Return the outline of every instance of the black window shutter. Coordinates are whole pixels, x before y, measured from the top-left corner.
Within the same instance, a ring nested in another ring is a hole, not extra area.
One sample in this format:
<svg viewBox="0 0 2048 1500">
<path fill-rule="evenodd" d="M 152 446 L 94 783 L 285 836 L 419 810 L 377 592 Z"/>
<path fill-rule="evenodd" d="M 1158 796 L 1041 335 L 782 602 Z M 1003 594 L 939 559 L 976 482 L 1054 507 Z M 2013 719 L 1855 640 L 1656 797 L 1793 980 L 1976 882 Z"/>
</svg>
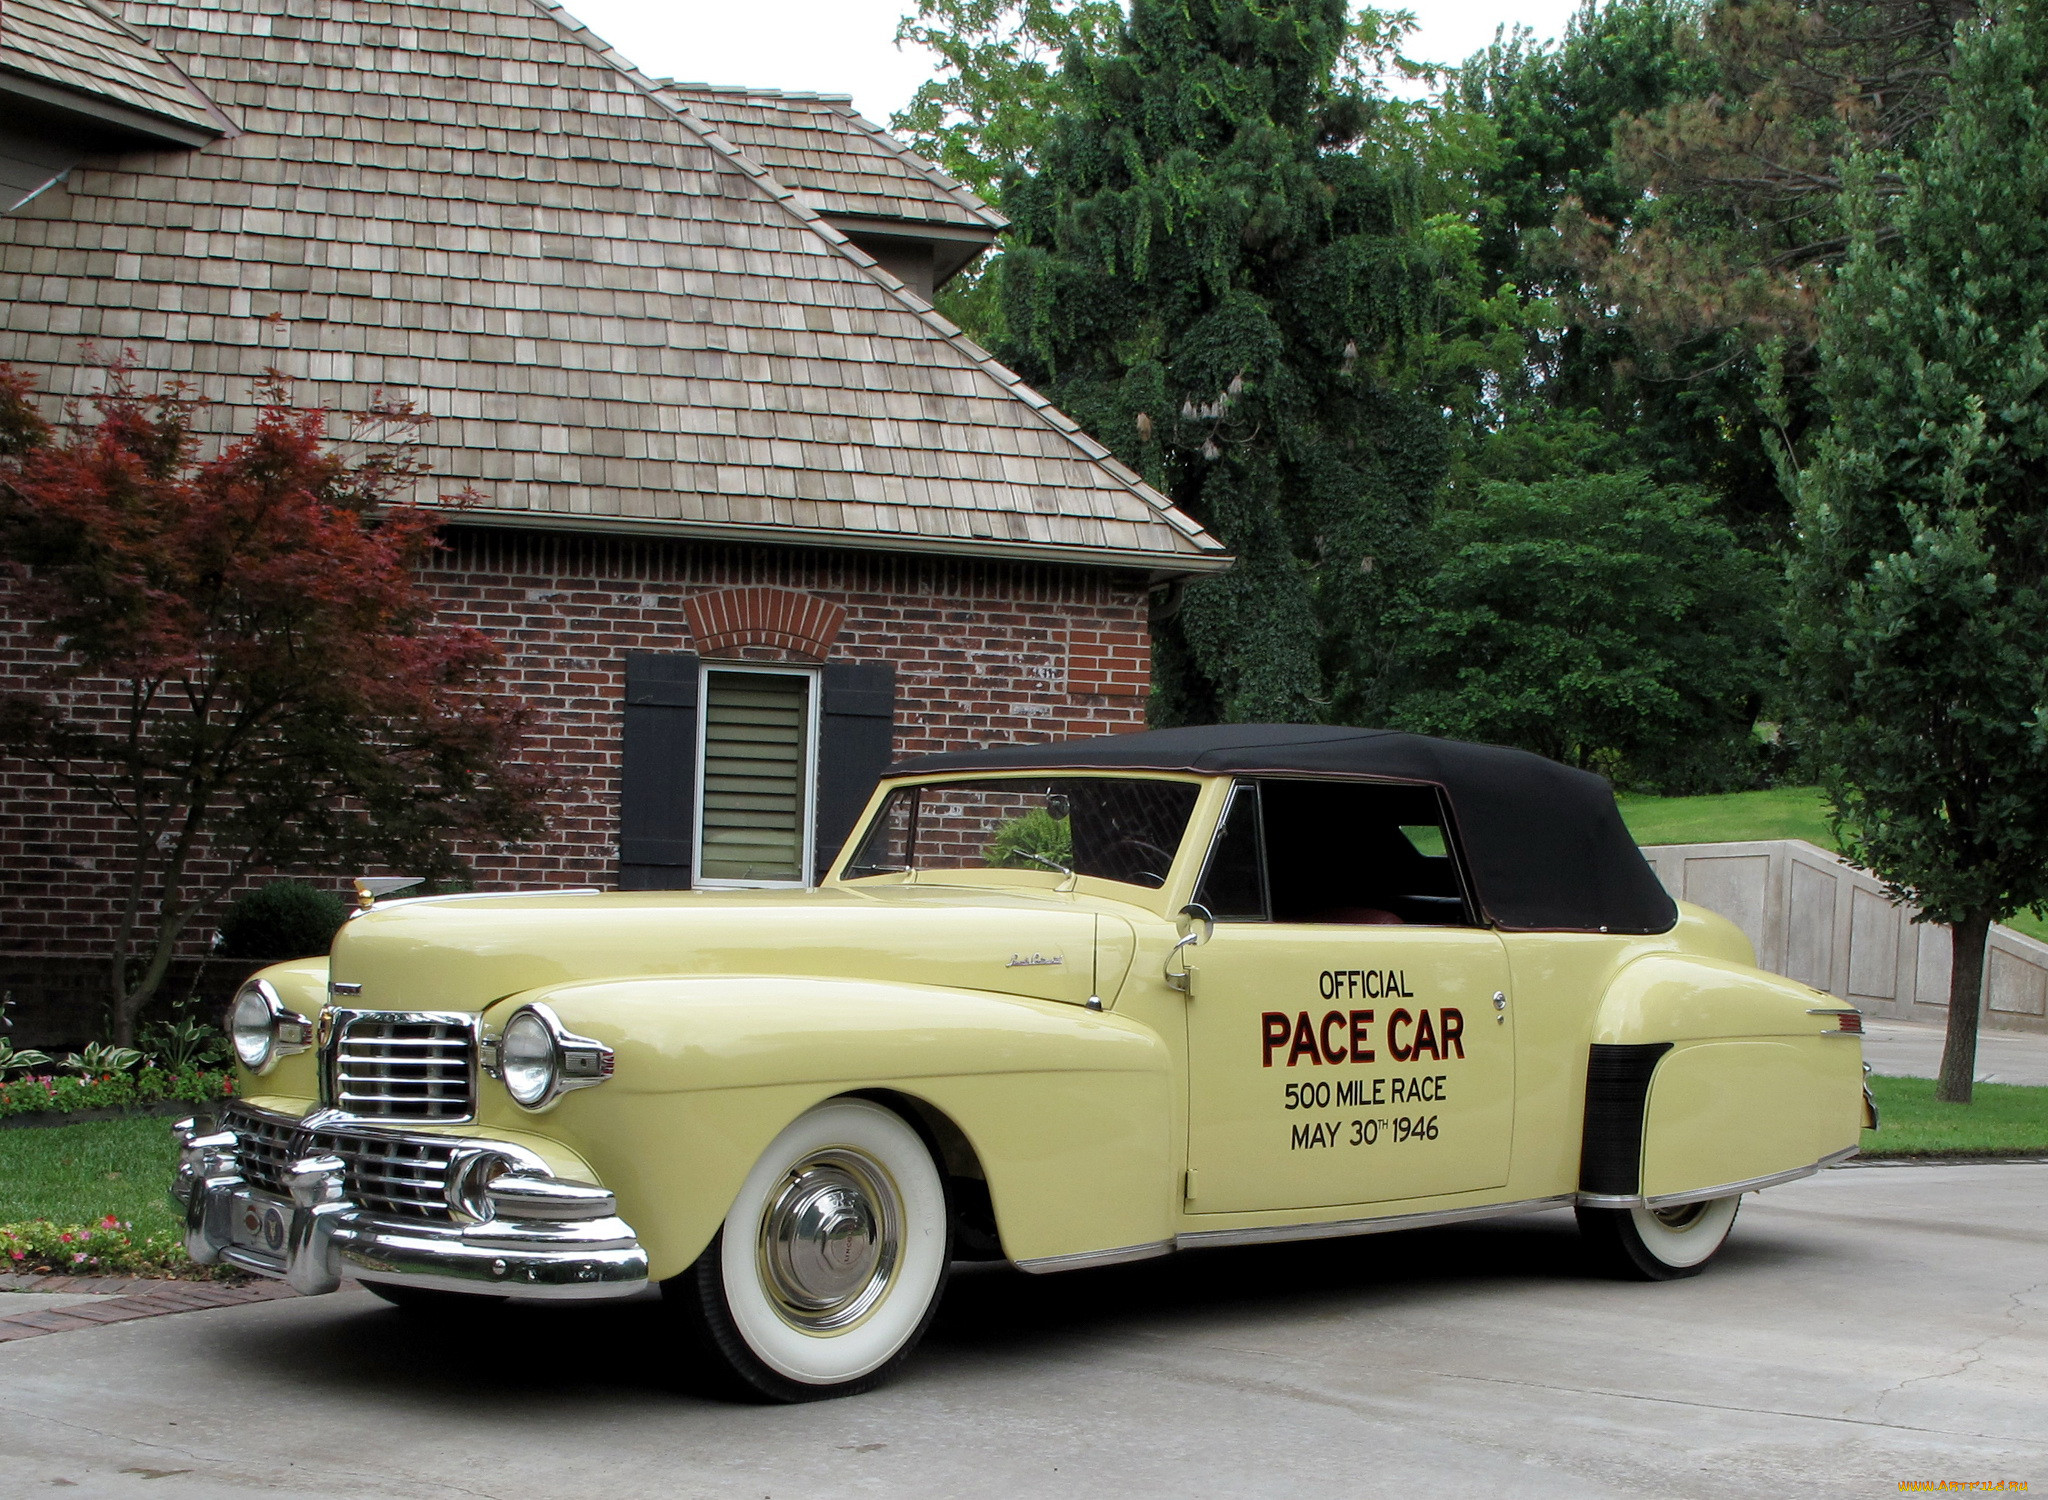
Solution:
<svg viewBox="0 0 2048 1500">
<path fill-rule="evenodd" d="M 822 709 L 815 822 L 816 874 L 820 879 L 833 864 L 881 775 L 892 759 L 895 722 L 895 665 L 888 662 L 828 663 L 822 668 Z"/>
<path fill-rule="evenodd" d="M 695 845 L 699 657 L 695 653 L 627 652 L 621 752 L 621 783 L 619 820 L 620 890 L 688 889 L 691 884 Z"/>
</svg>

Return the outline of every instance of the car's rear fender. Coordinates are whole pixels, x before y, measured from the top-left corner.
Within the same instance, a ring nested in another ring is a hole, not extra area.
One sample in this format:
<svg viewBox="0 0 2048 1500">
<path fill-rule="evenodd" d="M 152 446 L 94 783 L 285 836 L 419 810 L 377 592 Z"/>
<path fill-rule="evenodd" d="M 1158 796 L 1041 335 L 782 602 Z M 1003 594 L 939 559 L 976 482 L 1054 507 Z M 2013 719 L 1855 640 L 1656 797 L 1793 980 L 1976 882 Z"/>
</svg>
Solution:
<svg viewBox="0 0 2048 1500">
<path fill-rule="evenodd" d="M 1612 981 L 1597 1012 L 1593 1029 L 1580 1189 L 1590 1201 L 1665 1200 L 1787 1179 L 1855 1150 L 1862 1116 L 1861 1047 L 1840 1025 L 1841 1002 L 1795 982 L 1726 959 L 1659 953 L 1629 963 Z"/>
<path fill-rule="evenodd" d="M 959 1129 L 984 1171 L 1005 1253 L 1017 1260 L 1037 1260 L 1163 1241 L 1171 1235 L 1171 1054 L 1154 1032 L 1128 1019 L 1048 1001 L 911 985 L 776 976 L 609 980 L 510 996 L 486 1014 L 495 1027 L 523 1002 L 544 1001 L 565 1027 L 613 1047 L 616 1071 L 604 1086 L 568 1094 L 544 1117 L 524 1115 L 487 1084 L 485 1118 L 541 1129 L 586 1156 L 648 1248 L 657 1279 L 687 1268 L 715 1233 L 748 1170 L 787 1123 L 822 1100 L 850 1093 L 900 1095 L 937 1112 Z"/>
</svg>

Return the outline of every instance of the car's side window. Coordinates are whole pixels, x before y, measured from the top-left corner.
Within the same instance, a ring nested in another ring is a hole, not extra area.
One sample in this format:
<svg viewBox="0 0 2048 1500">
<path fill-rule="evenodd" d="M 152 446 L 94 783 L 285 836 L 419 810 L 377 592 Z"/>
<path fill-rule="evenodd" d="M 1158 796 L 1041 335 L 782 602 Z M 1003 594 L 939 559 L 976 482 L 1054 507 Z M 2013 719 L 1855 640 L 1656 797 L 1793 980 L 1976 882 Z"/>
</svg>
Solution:
<svg viewBox="0 0 2048 1500">
<path fill-rule="evenodd" d="M 1372 783 L 1275 779 L 1238 785 L 1195 897 L 1220 920 L 1267 920 L 1283 923 L 1460 926 L 1480 925 L 1461 881 L 1441 796 L 1435 788 Z"/>
</svg>

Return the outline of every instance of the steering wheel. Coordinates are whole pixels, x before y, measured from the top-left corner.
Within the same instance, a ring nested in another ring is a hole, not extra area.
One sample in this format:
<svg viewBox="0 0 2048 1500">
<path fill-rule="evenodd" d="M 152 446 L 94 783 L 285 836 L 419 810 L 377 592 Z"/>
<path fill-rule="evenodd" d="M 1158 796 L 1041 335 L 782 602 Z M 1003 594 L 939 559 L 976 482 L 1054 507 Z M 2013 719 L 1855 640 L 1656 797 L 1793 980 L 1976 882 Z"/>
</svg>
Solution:
<svg viewBox="0 0 2048 1500">
<path fill-rule="evenodd" d="M 1118 851 L 1128 848 L 1142 855 L 1155 856 L 1160 860 L 1163 869 L 1171 866 L 1174 853 L 1150 841 L 1134 835 L 1125 835 L 1118 838 L 1103 851 L 1105 856 L 1114 856 Z M 1155 889 L 1165 883 L 1165 877 L 1163 873 L 1140 869 L 1130 873 L 1139 879 L 1152 881 Z M 1113 862 L 1106 858 L 1105 863 Z"/>
</svg>

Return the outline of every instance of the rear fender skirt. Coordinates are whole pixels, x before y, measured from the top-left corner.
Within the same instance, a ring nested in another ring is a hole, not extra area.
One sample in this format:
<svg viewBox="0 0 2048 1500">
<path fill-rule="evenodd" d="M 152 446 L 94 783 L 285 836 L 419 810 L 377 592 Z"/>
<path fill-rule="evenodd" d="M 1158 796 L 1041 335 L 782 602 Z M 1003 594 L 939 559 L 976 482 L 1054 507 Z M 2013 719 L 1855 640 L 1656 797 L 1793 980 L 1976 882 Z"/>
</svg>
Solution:
<svg viewBox="0 0 2048 1500">
<path fill-rule="evenodd" d="M 1858 1148 L 1852 1146 L 1831 1154 L 1812 1164 L 1732 1183 L 1657 1196 L 1581 1193 L 1574 1200 L 1580 1206 L 1608 1209 L 1659 1209 L 1743 1194 L 1801 1179 L 1846 1162 L 1858 1154 Z"/>
</svg>

